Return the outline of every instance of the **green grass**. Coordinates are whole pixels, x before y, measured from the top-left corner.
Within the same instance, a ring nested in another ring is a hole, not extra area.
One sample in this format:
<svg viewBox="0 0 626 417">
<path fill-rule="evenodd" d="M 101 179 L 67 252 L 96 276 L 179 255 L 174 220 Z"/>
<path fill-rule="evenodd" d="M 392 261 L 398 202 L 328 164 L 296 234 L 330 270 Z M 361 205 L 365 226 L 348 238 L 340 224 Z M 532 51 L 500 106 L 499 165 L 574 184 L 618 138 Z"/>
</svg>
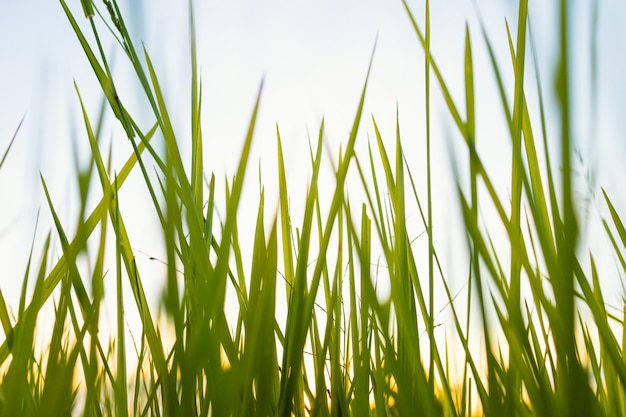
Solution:
<svg viewBox="0 0 626 417">
<path fill-rule="evenodd" d="M 520 0 L 515 34 L 506 24 L 510 62 L 501 66 L 484 27 L 466 28 L 463 103 L 456 102 L 431 51 L 429 1 L 425 1 L 425 23 L 422 27 L 405 1 L 406 12 L 425 57 L 426 166 L 413 168 L 405 157 L 399 117 L 396 121 L 395 147 L 388 147 L 374 116 L 369 121 L 363 114 L 374 51 L 365 78 L 348 139 L 332 156 L 335 180 L 328 203 L 320 197 L 320 172 L 325 160 L 323 121 L 310 147 L 310 176 L 302 213 L 292 213 L 280 128 L 276 128 L 278 202 L 266 201 L 261 179 L 256 227 L 240 231 L 237 221 L 246 179 L 263 86 L 259 88 L 234 177 L 225 179 L 226 193 L 217 195 L 216 176 L 203 166 L 202 89 L 197 64 L 193 12 L 190 6 L 191 36 L 190 137 L 177 137 L 149 51 L 137 50 L 115 0 L 104 0 L 105 7 L 82 0 L 84 17 L 59 0 L 101 88 L 105 108 L 114 115 L 134 149 L 122 166 L 112 166 L 110 149 L 101 148 L 102 113 L 94 125 L 77 86 L 76 95 L 82 111 L 83 139 L 91 148 L 90 164 L 76 173 L 82 203 L 75 224 L 62 224 L 58 203 L 40 178 L 54 225 L 42 248 L 31 248 L 18 307 L 11 311 L 0 291 L 0 322 L 5 337 L 0 348 L 0 415 L 169 416 L 337 416 L 341 415 L 514 416 L 613 416 L 626 414 L 626 375 L 624 318 L 607 312 L 594 252 L 579 254 L 579 215 L 574 199 L 572 98 L 567 1 L 560 1 L 559 53 L 554 81 L 543 88 L 528 30 L 528 1 Z M 433 226 L 434 171 L 431 161 L 431 95 L 440 92 L 469 162 L 466 172 L 456 172 L 458 201 L 466 232 L 455 239 L 468 242 L 467 293 L 463 298 L 452 292 L 441 259 Z M 473 45 L 478 37 L 486 47 L 511 145 L 509 195 L 497 194 L 503 178 L 491 176 L 477 148 L 476 114 L 483 109 L 476 99 Z M 148 299 L 144 289 L 152 279 L 138 265 L 121 206 L 121 191 L 132 172 L 140 174 L 150 197 L 146 203 L 159 221 L 166 255 L 161 304 Z M 140 126 L 119 97 L 101 39 L 113 34 L 139 82 L 153 121 L 150 126 Z M 626 229 L 608 194 L 602 193 L 609 215 L 602 221 L 621 272 L 625 272 Z M 407 220 L 408 212 L 417 212 L 427 239 L 426 253 L 416 253 Z M 435 290 L 440 285 L 446 296 L 447 333 L 439 338 Z M 552 87 L 557 93 L 557 120 L 548 120 L 543 102 Z M 537 109 L 527 99 L 526 74 L 537 78 Z M 366 153 L 356 153 L 358 131 L 373 132 Z M 126 321 L 130 312 L 141 320 L 141 334 L 128 335 Z M 51 332 L 42 333 L 36 323 L 48 310 L 53 312 Z M 364 190 L 363 202 L 347 198 L 347 183 Z M 389 282 L 389 299 L 377 296 L 379 282 Z M 113 317 L 105 316 L 104 297 L 115 300 Z M 547 138 L 547 124 L 559 125 L 560 137 Z M 76 20 L 88 18 L 91 33 L 85 34 Z M 115 281 L 115 293 L 104 294 L 105 280 Z M 426 177 L 426 192 L 417 190 L 416 177 Z M 245 256 L 241 242 L 252 242 L 252 256 Z M 63 254 L 53 259 L 53 246 L 58 244 Z M 98 204 L 88 204 L 88 195 L 99 195 Z M 485 210 L 497 214 L 487 222 L 482 218 Z M 513 74 L 513 85 L 504 85 L 505 74 Z M 181 153 L 182 143 L 191 144 L 189 154 Z M 495 231 L 504 231 L 505 240 L 495 240 Z M 10 156 L 11 140 L 0 162 Z M 104 330 L 103 322 L 111 323 L 112 333 Z M 231 293 L 237 303 L 226 305 Z M 219 217 L 216 206 L 226 207 Z M 482 351 L 472 348 L 477 339 Z"/>
</svg>

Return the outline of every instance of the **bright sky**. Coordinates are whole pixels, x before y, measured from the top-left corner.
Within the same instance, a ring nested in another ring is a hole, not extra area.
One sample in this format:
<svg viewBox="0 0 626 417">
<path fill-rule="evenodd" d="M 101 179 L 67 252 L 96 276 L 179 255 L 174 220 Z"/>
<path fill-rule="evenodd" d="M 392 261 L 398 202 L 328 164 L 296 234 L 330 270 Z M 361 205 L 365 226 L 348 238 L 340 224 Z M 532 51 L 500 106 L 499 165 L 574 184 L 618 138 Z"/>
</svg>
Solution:
<svg viewBox="0 0 626 417">
<path fill-rule="evenodd" d="M 233 174 L 260 81 L 266 77 L 250 173 L 256 173 L 259 159 L 271 197 L 276 122 L 281 129 L 293 193 L 304 192 L 308 163 L 307 131 L 316 139 L 320 121 L 325 117 L 328 143 L 335 156 L 339 143 L 347 140 L 375 39 L 379 36 L 359 140 L 363 149 L 372 133 L 370 114 L 375 116 L 387 143 L 393 146 L 397 104 L 406 154 L 418 176 L 424 167 L 423 53 L 400 0 L 377 0 L 257 1 L 241 0 L 228 2 L 206 1 L 195 10 L 203 85 L 204 129 L 207 169 L 215 172 L 220 184 L 225 173 Z M 3 153 L 23 115 L 25 119 L 8 160 L 0 171 L 0 288 L 9 302 L 15 303 L 33 235 L 37 210 L 41 208 L 38 243 L 51 228 L 51 217 L 46 206 L 38 173 L 44 176 L 61 219 L 71 230 L 75 216 L 76 190 L 73 167 L 73 143 L 85 151 L 85 141 L 73 81 L 77 84 L 95 120 L 101 92 L 58 1 L 33 0 L 4 2 L 0 9 L 0 149 Z M 462 110 L 464 23 L 470 24 L 476 66 L 479 132 L 488 165 L 497 171 L 507 165 L 508 140 L 491 73 L 476 17 L 479 9 L 502 66 L 508 70 L 505 15 L 515 33 L 516 2 L 492 0 L 452 0 L 431 2 L 432 50 Z M 626 214 L 626 197 L 622 188 L 624 148 L 619 132 L 626 131 L 622 102 L 626 92 L 622 74 L 626 74 L 626 48 L 621 31 L 626 12 L 624 3 L 600 2 L 598 126 L 593 128 L 581 117 L 577 132 L 586 166 L 596 164 L 598 182 L 611 192 L 619 211 Z M 125 15 L 137 45 L 143 44 L 155 63 L 181 141 L 188 137 L 189 63 L 187 2 L 176 0 L 135 1 Z M 433 116 L 435 175 L 441 176 L 434 188 L 449 190 L 435 195 L 435 227 L 442 231 L 442 251 L 453 260 L 457 248 L 446 240 L 447 232 L 459 226 L 450 175 L 450 143 L 457 144 L 454 154 L 464 154 L 457 137 L 450 138 L 451 124 L 444 111 Z M 552 80 L 554 11 L 539 0 L 530 0 L 532 30 L 538 47 L 544 86 Z M 120 96 L 146 129 L 153 122 L 119 52 L 110 41 L 104 45 L 114 58 Z M 130 227 L 136 248 L 151 255 L 161 250 L 153 244 L 160 235 L 153 224 L 140 216 Z M 578 0 L 575 22 L 581 30 L 575 44 L 580 63 L 589 58 L 590 2 Z M 111 132 L 118 168 L 131 150 L 119 128 Z M 589 75 L 581 64 L 575 92 L 587 104 Z M 79 0 L 66 0 L 86 30 Z M 132 191 L 122 197 L 130 209 L 144 193 Z M 409 1 L 414 12 L 423 26 L 423 1 Z M 433 107 L 441 111 L 444 107 L 433 78 Z M 140 177 L 129 184 L 131 190 L 141 189 Z M 508 181 L 499 184 L 503 196 L 508 192 Z M 596 200 L 591 211 L 605 208 Z M 588 110 L 584 103 L 577 111 L 584 115 Z M 255 191 L 249 199 L 254 205 Z"/>
</svg>

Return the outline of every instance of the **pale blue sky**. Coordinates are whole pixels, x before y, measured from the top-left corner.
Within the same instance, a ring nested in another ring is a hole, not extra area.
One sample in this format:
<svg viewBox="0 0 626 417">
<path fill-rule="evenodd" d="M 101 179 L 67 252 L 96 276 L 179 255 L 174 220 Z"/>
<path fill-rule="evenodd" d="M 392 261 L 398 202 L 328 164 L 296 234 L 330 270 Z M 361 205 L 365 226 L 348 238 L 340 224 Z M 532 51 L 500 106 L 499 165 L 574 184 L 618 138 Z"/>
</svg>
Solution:
<svg viewBox="0 0 626 417">
<path fill-rule="evenodd" d="M 302 191 L 307 177 L 307 129 L 315 139 L 321 118 L 326 117 L 327 140 L 335 149 L 348 135 L 376 35 L 378 40 L 361 133 L 363 146 L 372 132 L 369 114 L 375 115 L 388 143 L 393 143 L 395 110 L 398 103 L 407 155 L 418 175 L 423 167 L 424 136 L 423 93 L 423 54 L 400 0 L 245 1 L 196 1 L 200 59 L 204 88 L 204 127 L 207 169 L 214 171 L 220 181 L 224 173 L 233 173 L 259 82 L 265 77 L 265 87 L 250 173 L 255 172 L 260 159 L 269 191 L 275 150 L 275 122 L 280 126 L 294 189 Z M 51 225 L 37 173 L 42 171 L 63 220 L 72 225 L 76 190 L 73 180 L 72 143 L 85 143 L 73 83 L 75 79 L 94 119 L 100 95 L 95 78 L 57 1 L 9 0 L 0 5 L 0 148 L 3 152 L 23 115 L 27 115 L 14 148 L 0 174 L 0 289 L 14 293 L 14 284 L 24 269 L 38 207 L 42 209 L 39 237 L 43 236 Z M 464 22 L 469 21 L 477 69 L 479 133 L 489 165 L 496 171 L 509 163 L 501 154 L 507 151 L 509 140 L 503 127 L 492 74 L 488 65 L 476 17 L 476 2 L 498 53 L 501 65 L 507 65 L 504 17 L 515 27 L 516 2 L 492 0 L 432 1 L 433 52 L 462 109 Z M 600 184 L 612 192 L 618 207 L 626 211 L 622 182 L 625 151 L 621 137 L 626 130 L 623 101 L 626 96 L 626 71 L 623 23 L 626 19 L 624 2 L 601 1 L 598 123 L 593 141 L 587 141 L 591 128 L 582 116 L 577 132 L 582 154 L 597 166 Z M 127 21 L 139 46 L 142 41 L 154 61 L 164 87 L 179 137 L 184 140 L 188 131 L 188 108 L 189 63 L 187 2 L 171 0 L 133 1 L 134 9 L 127 12 Z M 548 2 L 530 0 L 532 27 L 538 46 L 544 86 L 552 80 L 554 16 Z M 580 31 L 575 43 L 580 63 L 576 91 L 583 99 L 578 111 L 584 115 L 589 76 L 584 70 L 588 53 L 590 1 L 576 0 L 576 23 Z M 115 55 L 115 71 L 120 95 L 146 128 L 152 121 L 119 51 Z M 450 181 L 448 145 L 449 119 L 440 111 L 433 118 L 434 154 L 442 187 Z M 435 198 L 435 225 L 442 229 L 455 226 L 454 189 Z M 153 224 L 137 222 L 134 228 L 137 248 L 150 254 L 156 251 Z M 114 144 L 118 164 L 131 151 L 118 127 L 108 133 Z M 87 28 L 78 0 L 67 0 L 83 27 Z M 443 109 L 437 86 L 433 83 L 433 108 Z M 422 1 L 409 2 L 421 22 L 423 18 Z M 126 203 L 131 208 L 135 194 L 128 193 Z M 507 194 L 508 182 L 502 182 L 500 191 Z M 105 43 L 105 48 L 113 52 L 113 42 Z M 597 161 L 588 151 L 595 148 Z"/>
</svg>

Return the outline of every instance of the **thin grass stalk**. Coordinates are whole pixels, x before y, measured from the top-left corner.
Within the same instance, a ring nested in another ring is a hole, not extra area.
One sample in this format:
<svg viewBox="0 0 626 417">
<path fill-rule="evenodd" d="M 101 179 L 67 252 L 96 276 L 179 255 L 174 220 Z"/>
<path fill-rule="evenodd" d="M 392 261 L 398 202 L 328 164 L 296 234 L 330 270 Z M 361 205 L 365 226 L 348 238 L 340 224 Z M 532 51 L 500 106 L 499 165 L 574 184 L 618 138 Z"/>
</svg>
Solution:
<svg viewBox="0 0 626 417">
<path fill-rule="evenodd" d="M 515 53 L 514 72 L 515 78 L 513 116 L 511 123 L 512 144 L 511 201 L 511 216 L 509 225 L 512 232 L 512 239 L 519 242 L 522 238 L 521 231 L 522 190 L 523 167 L 522 162 L 522 123 L 524 96 L 523 92 L 525 61 L 526 54 L 525 50 L 528 4 L 526 0 L 521 0 L 519 4 L 517 30 L 517 43 Z M 511 258 L 509 282 L 509 296 L 507 308 L 509 316 L 509 323 L 513 327 L 515 338 L 509 340 L 509 344 L 514 344 L 522 342 L 524 335 L 524 326 L 521 311 L 521 275 L 522 265 L 516 250 L 511 249 Z M 510 385 L 506 387 L 504 410 L 505 415 L 511 415 L 518 406 L 517 404 L 520 400 L 521 382 L 516 370 L 517 366 L 512 366 L 509 370 L 508 381 Z M 509 364 L 514 365 L 514 357 L 509 355 Z"/>
<path fill-rule="evenodd" d="M 115 179 L 114 186 L 116 197 L 114 201 L 116 214 L 115 218 L 117 221 L 114 225 L 116 237 L 116 311 L 117 320 L 116 351 L 117 355 L 116 368 L 115 401 L 115 405 L 116 415 L 123 417 L 128 417 L 127 378 L 126 365 L 125 318 L 123 302 L 124 302 L 122 282 L 123 282 L 122 273 L 121 248 L 120 235 L 119 229 L 121 216 L 119 208 L 119 195 L 117 191 L 117 179 Z"/>
<path fill-rule="evenodd" d="M 427 334 L 429 335 L 430 347 L 430 353 L 428 377 L 431 391 L 435 390 L 434 369 L 434 352 L 436 349 L 436 344 L 434 336 L 434 269 L 433 256 L 434 249 L 432 208 L 431 143 L 431 117 L 430 94 L 430 36 L 430 1 L 426 0 L 425 3 L 425 66 L 425 113 L 426 118 L 425 122 L 426 136 L 426 171 L 427 193 L 427 219 L 428 255 L 428 276 L 429 292 L 428 296 L 429 314 L 429 320 Z"/>
</svg>

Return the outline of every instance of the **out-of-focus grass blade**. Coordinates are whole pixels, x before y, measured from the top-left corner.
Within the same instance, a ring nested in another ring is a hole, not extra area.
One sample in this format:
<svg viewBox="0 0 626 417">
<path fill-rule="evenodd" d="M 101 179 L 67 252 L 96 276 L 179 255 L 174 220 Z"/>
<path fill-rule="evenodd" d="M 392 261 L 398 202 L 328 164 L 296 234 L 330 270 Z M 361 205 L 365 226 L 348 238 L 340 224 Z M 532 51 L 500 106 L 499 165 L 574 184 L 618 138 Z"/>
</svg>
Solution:
<svg viewBox="0 0 626 417">
<path fill-rule="evenodd" d="M 41 416 L 50 416 L 69 415 L 72 408 L 71 391 L 71 385 L 73 374 L 73 366 L 68 360 L 67 346 L 63 346 L 63 340 L 64 328 L 67 317 L 67 313 L 68 305 L 71 301 L 70 292 L 72 284 L 70 277 L 66 276 L 61 284 L 61 292 L 59 301 L 55 312 L 53 330 L 50 342 L 46 368 L 44 372 L 46 376 L 37 414 Z"/>
<path fill-rule="evenodd" d="M 13 343 L 14 333 L 10 318 L 8 313 L 7 306 L 5 299 L 1 290 L 0 292 L 0 322 L 2 326 L 5 335 L 5 339 L 10 349 L 12 348 Z"/>
<path fill-rule="evenodd" d="M 192 186 L 197 211 L 202 213 L 203 197 L 203 177 L 204 173 L 203 162 L 203 146 L 201 117 L 202 83 L 198 74 L 197 52 L 196 28 L 193 5 L 193 0 L 189 0 L 190 44 L 191 42 L 191 135 L 192 143 L 191 188 Z"/>
<path fill-rule="evenodd" d="M 626 248 L 626 229 L 622 221 L 610 199 L 604 189 L 602 189 L 602 193 L 610 213 L 611 217 L 616 228 L 622 244 Z M 620 253 L 617 250 L 616 253 Z"/>
<path fill-rule="evenodd" d="M 243 393 L 243 398 L 239 409 L 241 414 L 249 413 L 256 406 L 256 412 L 262 416 L 273 416 L 277 405 L 278 395 L 278 366 L 274 331 L 275 313 L 277 244 L 276 227 L 275 221 L 270 234 L 270 239 L 266 245 L 263 221 L 264 223 L 264 198 L 262 192 L 254 238 L 254 245 L 250 283 L 249 308 L 246 313 L 246 336 L 244 350 L 241 361 L 242 368 L 238 383 Z"/>
<path fill-rule="evenodd" d="M 1 159 L 0 160 L 0 167 L 1 169 L 7 157 L 10 150 L 13 145 L 19 131 L 23 123 L 25 116 L 23 116 L 18 125 L 14 134 Z"/>
<path fill-rule="evenodd" d="M 47 201 L 62 245 L 64 256 L 68 259 L 69 269 L 69 274 L 73 285 L 82 311 L 84 315 L 88 316 L 91 311 L 91 303 L 79 272 L 76 265 L 76 258 L 78 254 L 75 247 L 71 246 L 62 226 L 60 220 L 52 203 L 48 189 L 43 176 L 41 176 L 42 184 Z M 80 242 L 82 243 L 77 249 L 81 249 L 85 242 Z M 80 232 L 76 234 L 80 236 Z"/>
</svg>

